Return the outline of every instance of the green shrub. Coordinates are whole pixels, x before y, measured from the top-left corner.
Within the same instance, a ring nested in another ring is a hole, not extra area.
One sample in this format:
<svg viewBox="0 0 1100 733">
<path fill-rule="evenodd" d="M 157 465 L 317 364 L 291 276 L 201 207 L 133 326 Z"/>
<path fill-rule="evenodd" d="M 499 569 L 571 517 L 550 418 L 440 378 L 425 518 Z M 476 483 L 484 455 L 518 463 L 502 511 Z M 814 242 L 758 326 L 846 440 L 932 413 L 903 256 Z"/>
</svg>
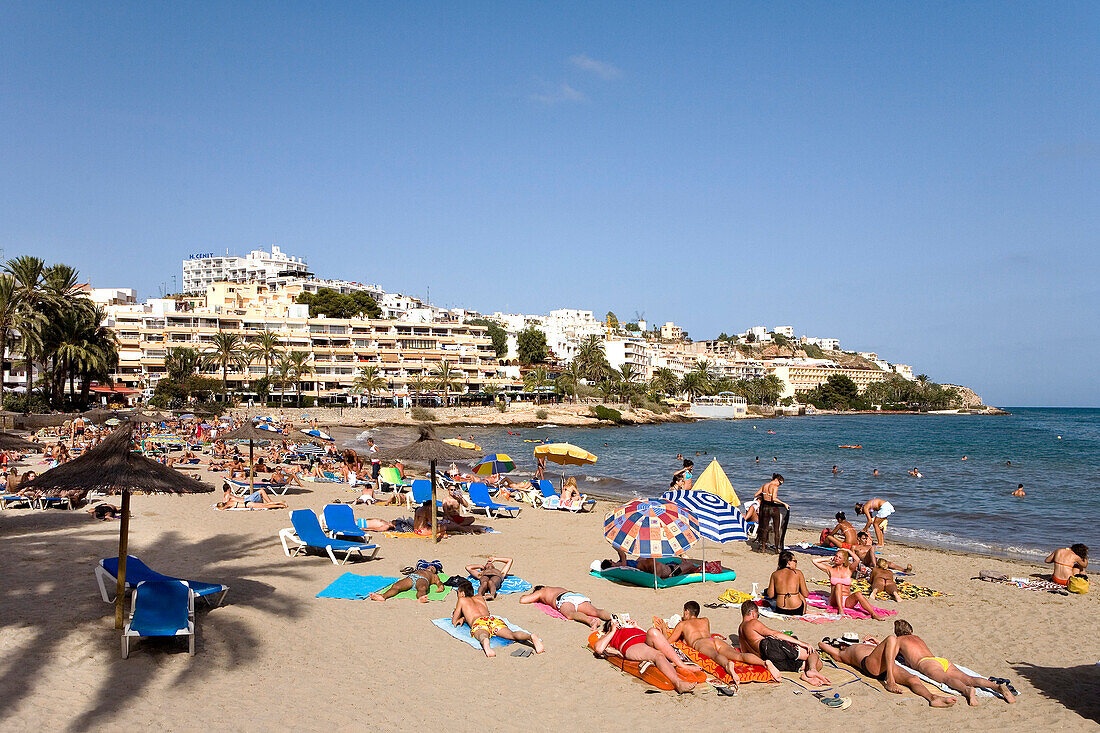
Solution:
<svg viewBox="0 0 1100 733">
<path fill-rule="evenodd" d="M 413 406 L 411 409 L 411 417 L 415 420 L 422 422 L 431 422 L 437 419 L 435 412 L 433 410 L 419 406 Z"/>
<path fill-rule="evenodd" d="M 590 408 L 591 412 L 597 419 L 609 421 L 617 423 L 621 423 L 623 419 L 620 411 L 610 408 L 605 405 L 595 405 Z"/>
<path fill-rule="evenodd" d="M 538 409 L 535 414 L 537 419 L 545 421 L 548 417 L 548 412 L 544 409 Z"/>
</svg>

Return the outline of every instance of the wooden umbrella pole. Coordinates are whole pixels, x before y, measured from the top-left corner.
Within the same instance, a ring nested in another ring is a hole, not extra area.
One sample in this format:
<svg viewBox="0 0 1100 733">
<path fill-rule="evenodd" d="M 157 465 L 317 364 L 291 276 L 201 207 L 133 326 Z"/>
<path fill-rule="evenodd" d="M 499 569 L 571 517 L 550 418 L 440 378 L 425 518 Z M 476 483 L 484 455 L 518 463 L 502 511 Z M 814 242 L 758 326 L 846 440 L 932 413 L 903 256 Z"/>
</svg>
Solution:
<svg viewBox="0 0 1100 733">
<path fill-rule="evenodd" d="M 436 465 L 435 461 L 430 461 L 431 499 L 432 535 L 434 542 L 439 542 L 438 523 L 436 499 Z"/>
<path fill-rule="evenodd" d="M 249 441 L 250 463 L 249 478 L 250 494 L 254 492 L 254 476 L 253 441 L 250 437 Z"/>
<path fill-rule="evenodd" d="M 115 628 L 120 630 L 124 627 L 126 574 L 126 569 L 128 553 L 128 529 L 130 513 L 130 492 L 125 490 L 122 494 L 121 509 L 118 565 L 115 607 Z"/>
</svg>

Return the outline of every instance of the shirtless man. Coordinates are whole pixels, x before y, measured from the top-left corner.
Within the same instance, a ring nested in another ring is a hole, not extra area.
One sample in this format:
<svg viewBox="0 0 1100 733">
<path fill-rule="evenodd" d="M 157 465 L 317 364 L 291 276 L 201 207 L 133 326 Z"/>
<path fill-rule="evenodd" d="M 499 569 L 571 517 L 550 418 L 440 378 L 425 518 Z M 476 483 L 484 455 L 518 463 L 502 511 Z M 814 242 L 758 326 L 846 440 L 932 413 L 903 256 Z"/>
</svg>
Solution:
<svg viewBox="0 0 1100 733">
<path fill-rule="evenodd" d="M 759 497 L 760 503 L 758 512 L 760 519 L 758 531 L 758 539 L 760 543 L 760 552 L 766 552 L 769 529 L 778 554 L 784 547 L 786 526 L 789 518 L 789 505 L 779 500 L 777 496 L 778 489 L 784 482 L 783 476 L 774 472 L 771 481 L 766 483 L 754 494 L 754 498 Z"/>
<path fill-rule="evenodd" d="M 372 592 L 369 596 L 371 600 L 380 601 L 385 601 L 407 590 L 415 589 L 417 601 L 423 603 L 428 603 L 427 595 L 430 591 L 431 586 L 435 585 L 439 591 L 443 591 L 447 588 L 438 577 L 438 573 L 443 569 L 439 563 L 431 563 L 411 571 L 403 578 L 394 583 L 382 593 Z"/>
<path fill-rule="evenodd" d="M 542 603 L 556 609 L 561 614 L 570 619 L 588 626 L 595 632 L 598 628 L 601 621 L 608 621 L 612 618 L 610 612 L 596 607 L 588 597 L 561 587 L 535 585 L 532 592 L 521 597 L 519 602 L 523 604 L 536 603 Z"/>
<path fill-rule="evenodd" d="M 888 501 L 878 498 L 874 498 L 868 501 L 856 504 L 855 509 L 858 515 L 864 515 L 867 520 L 863 531 L 868 531 L 873 525 L 877 538 L 877 543 L 880 547 L 885 545 L 883 524 L 887 518 L 895 512 L 893 505 Z"/>
<path fill-rule="evenodd" d="M 778 561 L 778 569 L 772 573 L 764 596 L 774 600 L 776 613 L 795 616 L 804 614 L 806 608 L 805 604 L 809 594 L 805 578 L 802 572 L 797 569 L 797 560 L 791 551 L 784 550 L 780 553 Z"/>
<path fill-rule="evenodd" d="M 823 531 L 820 544 L 826 547 L 842 547 L 849 548 L 856 543 L 856 531 L 853 525 L 846 520 L 846 516 L 844 512 L 837 512 L 835 516 L 837 523 L 836 527 L 830 531 Z"/>
<path fill-rule="evenodd" d="M 900 648 L 897 636 L 890 636 L 880 644 L 863 643 L 840 647 L 834 646 L 823 641 L 818 644 L 819 648 L 837 660 L 856 668 L 866 675 L 882 681 L 884 688 L 891 693 L 903 694 L 903 685 L 927 701 L 931 707 L 947 708 L 955 704 L 956 698 L 933 694 L 921 679 L 898 666 L 894 661 Z M 868 637 L 867 642 L 875 641 Z"/>
<path fill-rule="evenodd" d="M 593 649 L 594 654 L 599 657 L 618 656 L 635 662 L 650 662 L 656 666 L 674 686 L 677 693 L 682 694 L 695 689 L 695 683 L 681 679 L 677 669 L 698 670 L 684 663 L 663 633 L 652 628 L 647 631 L 635 626 L 621 626 L 613 619 L 604 623 L 604 633 L 598 637 Z"/>
<path fill-rule="evenodd" d="M 695 600 L 684 603 L 682 619 L 673 629 L 669 639 L 670 643 L 682 640 L 701 654 L 714 660 L 727 670 L 733 681 L 735 689 L 739 686 L 739 678 L 735 670 L 735 662 L 746 664 L 764 666 L 776 682 L 781 682 L 782 678 L 774 664 L 750 652 L 742 652 L 732 646 L 719 635 L 712 635 L 709 619 L 699 616 L 700 606 Z"/>
<path fill-rule="evenodd" d="M 1052 573 L 1052 580 L 1059 585 L 1065 586 L 1078 567 L 1083 572 L 1087 567 L 1088 546 L 1079 543 L 1067 548 L 1062 548 L 1054 551 L 1044 560 L 1048 564 L 1052 563 L 1055 567 Z"/>
<path fill-rule="evenodd" d="M 851 547 L 851 551 L 855 554 L 857 558 L 864 567 L 869 570 L 877 566 L 878 559 L 875 546 L 871 543 L 870 536 L 866 531 L 861 531 L 857 533 L 857 542 Z M 912 564 L 908 564 L 904 567 L 888 560 L 887 564 L 889 569 L 895 571 L 902 571 L 908 573 L 913 573 L 913 568 Z"/>
<path fill-rule="evenodd" d="M 978 688 L 996 691 L 1008 703 L 1015 703 L 1015 697 L 1007 685 L 995 683 L 988 679 L 964 674 L 953 664 L 945 659 L 933 656 L 927 644 L 918 636 L 913 633 L 913 628 L 907 621 L 899 619 L 894 622 L 894 629 L 898 644 L 898 650 L 905 664 L 930 678 L 964 695 L 971 706 L 976 705 L 976 694 Z"/>
<path fill-rule="evenodd" d="M 1026 491 L 1025 493 L 1023 485 L 1021 482 L 1016 490 L 1012 492 L 1012 496 L 1021 498 L 1026 496 Z"/>
<path fill-rule="evenodd" d="M 461 579 L 456 586 L 457 600 L 451 619 L 452 625 L 456 627 L 465 622 L 469 625 L 472 635 L 481 645 L 486 657 L 495 657 L 496 653 L 490 646 L 490 639 L 494 636 L 531 645 L 537 654 L 545 651 L 542 641 L 535 635 L 520 631 L 512 631 L 504 621 L 490 614 L 484 598 L 475 595 L 469 580 Z"/>
<path fill-rule="evenodd" d="M 465 569 L 468 574 L 479 581 L 479 588 L 476 595 L 483 597 L 487 600 L 495 600 L 501 586 L 508 575 L 513 564 L 513 558 L 495 557 L 490 555 L 484 563 L 467 565 Z M 503 562 L 503 567 L 496 567 L 496 562 Z"/>
<path fill-rule="evenodd" d="M 754 602 L 746 601 L 740 606 L 743 618 L 738 630 L 739 646 L 741 650 L 752 652 L 762 659 L 772 662 L 774 668 L 783 671 L 800 672 L 800 678 L 812 687 L 832 684 L 821 672 L 823 665 L 817 650 L 807 643 L 769 628 L 760 621 L 758 609 Z"/>
</svg>

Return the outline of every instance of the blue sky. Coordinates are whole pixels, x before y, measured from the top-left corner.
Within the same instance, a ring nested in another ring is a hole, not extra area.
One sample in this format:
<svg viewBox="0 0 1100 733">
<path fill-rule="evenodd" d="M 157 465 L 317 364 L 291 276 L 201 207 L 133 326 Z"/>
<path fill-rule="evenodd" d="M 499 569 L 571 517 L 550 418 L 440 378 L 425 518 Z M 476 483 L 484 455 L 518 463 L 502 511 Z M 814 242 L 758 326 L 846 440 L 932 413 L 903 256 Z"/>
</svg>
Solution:
<svg viewBox="0 0 1100 733">
<path fill-rule="evenodd" d="M 188 253 L 277 245 L 305 257 L 318 274 L 374 282 L 450 306 L 530 312 L 569 306 L 680 323 L 697 339 L 758 325 L 794 325 L 798 334 L 840 337 L 845 348 L 873 350 L 943 381 L 969 384 L 994 405 L 1100 405 L 1094 366 L 1100 359 L 1100 5 L 1080 3 L 762 4 L 508 3 L 389 4 L 260 3 L 160 4 L 6 3 L 0 9 L 0 243 L 5 257 L 28 253 L 74 265 L 97 286 L 130 286 L 155 297 Z"/>
</svg>

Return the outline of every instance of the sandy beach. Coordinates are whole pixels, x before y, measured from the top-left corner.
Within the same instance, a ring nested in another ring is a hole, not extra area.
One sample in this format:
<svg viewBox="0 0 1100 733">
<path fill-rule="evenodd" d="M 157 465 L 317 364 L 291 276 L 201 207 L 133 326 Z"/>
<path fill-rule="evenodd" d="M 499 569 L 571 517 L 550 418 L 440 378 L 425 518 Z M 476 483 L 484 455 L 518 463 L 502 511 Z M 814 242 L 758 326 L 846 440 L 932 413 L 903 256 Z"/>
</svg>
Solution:
<svg viewBox="0 0 1100 733">
<path fill-rule="evenodd" d="M 490 610 L 542 636 L 548 651 L 542 655 L 488 659 L 433 627 L 430 619 L 450 616 L 455 597 L 427 604 L 397 599 L 384 603 L 314 597 L 342 573 L 392 576 L 419 558 L 440 560 L 448 572 L 490 554 L 515 557 L 514 574 L 536 584 L 562 585 L 589 595 L 599 606 L 642 620 L 679 613 L 685 601 L 715 602 L 722 591 L 766 584 L 776 557 L 751 552 L 743 543 L 708 550 L 707 559 L 720 559 L 738 572 L 738 580 L 655 591 L 612 583 L 587 574 L 592 560 L 614 555 L 600 528 L 608 503 L 584 515 L 525 508 L 518 519 L 481 520 L 500 533 L 449 537 L 437 546 L 426 539 L 373 537 L 382 548 L 377 560 L 337 567 L 321 556 L 285 558 L 276 533 L 290 524 L 287 510 L 215 512 L 214 495 L 134 496 L 130 550 L 160 572 L 227 584 L 231 588 L 225 605 L 197 614 L 197 654 L 189 657 L 183 641 L 139 640 L 127 661 L 121 659 L 111 606 L 100 600 L 92 569 L 99 559 L 117 554 L 118 522 L 98 522 L 85 512 L 10 510 L 0 515 L 0 544 L 5 558 L 0 615 L 0 689 L 4 689 L 0 730 L 118 730 L 143 728 L 237 730 L 406 729 L 414 726 L 472 729 L 656 729 L 672 724 L 693 729 L 761 728 L 960 730 L 1096 729 L 1100 713 L 1100 650 L 1097 595 L 1063 597 L 972 580 L 982 568 L 1019 576 L 1042 571 L 1041 567 L 890 544 L 885 555 L 916 566 L 914 581 L 952 595 L 876 604 L 898 610 L 937 653 L 988 675 L 1009 677 L 1021 694 L 1016 705 L 985 698 L 978 707 L 933 710 L 913 694 L 891 695 L 873 681 L 845 686 L 851 708 L 833 711 L 794 684 L 747 684 L 735 698 L 720 697 L 708 688 L 692 695 L 647 694 L 648 687 L 593 656 L 585 647 L 586 629 L 519 604 L 517 596 L 500 596 Z M 811 642 L 850 631 L 884 637 L 892 630 L 892 620 L 809 624 L 802 620 L 764 620 Z M 286 495 L 290 507 L 320 509 L 327 501 L 354 496 L 342 485 L 316 484 Z M 735 633 L 740 613 L 726 608 L 704 610 L 716 632 Z M 390 519 L 411 514 L 400 507 L 355 508 L 356 515 Z M 807 533 L 791 532 L 787 543 L 811 538 Z M 818 576 L 805 561 L 808 580 Z"/>
</svg>

